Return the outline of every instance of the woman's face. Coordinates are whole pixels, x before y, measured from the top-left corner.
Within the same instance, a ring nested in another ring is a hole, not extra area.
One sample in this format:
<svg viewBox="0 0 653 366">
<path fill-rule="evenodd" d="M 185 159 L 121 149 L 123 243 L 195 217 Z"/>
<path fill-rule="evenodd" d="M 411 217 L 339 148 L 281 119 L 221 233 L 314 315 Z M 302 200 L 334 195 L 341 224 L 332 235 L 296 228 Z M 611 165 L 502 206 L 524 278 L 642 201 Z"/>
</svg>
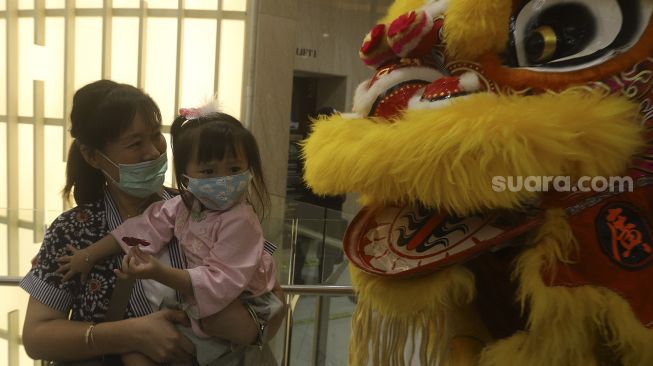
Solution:
<svg viewBox="0 0 653 366">
<path fill-rule="evenodd" d="M 157 158 L 166 151 L 166 142 L 161 130 L 161 125 L 153 126 L 145 122 L 139 113 L 137 112 L 132 123 L 116 140 L 108 142 L 102 152 L 115 164 L 133 164 L 153 160 Z M 114 180 L 118 180 L 118 168 L 105 159 L 99 157 L 98 162 L 103 170 L 111 176 Z"/>
</svg>

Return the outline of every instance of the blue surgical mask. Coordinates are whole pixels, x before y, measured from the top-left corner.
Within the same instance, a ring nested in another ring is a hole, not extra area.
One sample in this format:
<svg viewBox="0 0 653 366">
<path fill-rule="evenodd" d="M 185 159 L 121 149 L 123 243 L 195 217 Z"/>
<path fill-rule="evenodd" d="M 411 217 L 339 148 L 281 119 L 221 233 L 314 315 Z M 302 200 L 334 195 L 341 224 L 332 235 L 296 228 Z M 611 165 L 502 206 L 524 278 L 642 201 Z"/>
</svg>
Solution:
<svg viewBox="0 0 653 366">
<path fill-rule="evenodd" d="M 119 177 L 118 181 L 114 180 L 108 173 L 102 170 L 106 177 L 115 185 L 124 192 L 135 197 L 144 198 L 161 190 L 165 177 L 165 173 L 167 169 L 167 158 L 166 153 L 161 154 L 157 159 L 134 164 L 116 164 L 105 155 L 99 152 L 105 159 L 118 168 L 119 173 Z"/>
<path fill-rule="evenodd" d="M 222 211 L 227 210 L 239 202 L 247 191 L 249 183 L 251 179 L 251 174 L 248 170 L 238 174 L 229 176 L 205 178 L 193 178 L 186 176 L 188 180 L 188 191 L 206 207 L 213 210 L 218 210 Z"/>
</svg>

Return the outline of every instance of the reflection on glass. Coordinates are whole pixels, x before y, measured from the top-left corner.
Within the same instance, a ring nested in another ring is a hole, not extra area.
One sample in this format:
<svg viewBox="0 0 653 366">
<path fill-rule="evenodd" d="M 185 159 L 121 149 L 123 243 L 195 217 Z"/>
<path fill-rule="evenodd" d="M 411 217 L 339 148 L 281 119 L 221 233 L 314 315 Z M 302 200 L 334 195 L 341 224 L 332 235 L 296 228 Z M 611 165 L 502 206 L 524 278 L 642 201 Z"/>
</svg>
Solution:
<svg viewBox="0 0 653 366">
<path fill-rule="evenodd" d="M 292 342 L 290 362 L 291 365 L 313 365 L 312 357 L 314 350 L 315 324 L 315 308 L 316 296 L 306 296 L 301 298 L 297 304 L 293 315 Z"/>
<path fill-rule="evenodd" d="M 327 356 L 328 363 L 335 365 L 348 365 L 348 354 L 349 336 L 351 333 L 351 317 L 355 307 L 355 298 L 348 296 L 341 296 L 324 299 L 329 302 L 328 321 L 327 323 L 328 329 L 326 333 L 327 335 L 322 348 Z"/>
</svg>

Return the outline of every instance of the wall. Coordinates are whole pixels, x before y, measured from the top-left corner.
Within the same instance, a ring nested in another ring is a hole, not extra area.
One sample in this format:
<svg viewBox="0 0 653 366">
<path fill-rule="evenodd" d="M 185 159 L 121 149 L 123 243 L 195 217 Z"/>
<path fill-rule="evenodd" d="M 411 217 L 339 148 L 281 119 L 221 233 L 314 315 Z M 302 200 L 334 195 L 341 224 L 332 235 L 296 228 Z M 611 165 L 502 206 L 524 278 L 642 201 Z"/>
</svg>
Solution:
<svg viewBox="0 0 653 366">
<path fill-rule="evenodd" d="M 319 87 L 318 106 L 329 105 L 346 112 L 351 111 L 354 91 L 361 82 L 371 77 L 373 71 L 364 65 L 358 56 L 358 51 L 365 36 L 377 21 L 384 16 L 388 6 L 393 2 L 389 0 L 302 0 L 297 2 L 297 31 L 295 57 L 295 71 L 302 73 L 346 76 L 345 85 L 339 85 L 334 79 L 323 79 Z M 342 209 L 346 217 L 351 218 L 358 210 L 357 195 L 349 193 Z M 344 100 L 344 105 L 340 104 Z"/>
<path fill-rule="evenodd" d="M 258 10 L 255 28 L 254 70 L 252 84 L 252 108 L 249 120 L 250 126 L 259 140 L 269 175 L 270 187 L 273 194 L 283 196 L 285 188 L 285 174 L 281 174 L 284 170 L 287 148 L 283 142 L 288 141 L 292 80 L 293 72 L 347 76 L 347 84 L 344 90 L 346 103 L 343 109 L 350 111 L 353 87 L 370 76 L 371 71 L 358 60 L 358 50 L 364 36 L 385 10 L 391 0 L 371 0 L 367 2 L 358 0 L 258 0 L 253 3 Z M 343 93 L 343 87 L 336 85 L 324 88 L 334 94 Z M 328 102 L 334 95 L 324 95 L 319 98 Z"/>
<path fill-rule="evenodd" d="M 346 76 L 347 80 L 344 111 L 351 110 L 354 90 L 359 83 L 371 76 L 371 70 L 363 65 L 358 56 L 358 51 L 365 35 L 383 14 L 391 1 L 387 0 L 371 0 L 367 1 L 345 0 L 302 0 L 297 2 L 297 29 L 295 59 L 295 70 L 313 73 Z"/>
<path fill-rule="evenodd" d="M 254 59 L 253 94 L 252 109 L 250 119 L 250 127 L 258 140 L 266 173 L 270 192 L 275 195 L 283 196 L 285 192 L 285 174 L 287 157 L 289 129 L 293 65 L 294 39 L 296 31 L 295 10 L 295 0 L 263 0 L 257 2 L 259 9 L 255 29 L 256 38 Z"/>
<path fill-rule="evenodd" d="M 346 100 L 345 105 L 333 105 L 346 111 L 350 110 L 354 87 L 371 75 L 371 70 L 363 66 L 358 57 L 358 50 L 364 36 L 382 15 L 391 1 L 387 0 L 259 0 L 254 2 L 257 15 L 254 29 L 255 39 L 253 73 L 251 84 L 252 101 L 248 122 L 259 142 L 269 187 L 272 194 L 279 197 L 285 196 L 290 117 L 293 73 L 320 74 L 346 76 L 346 85 L 328 85 L 329 81 L 325 80 L 324 94 L 318 98 L 328 104 L 332 100 Z M 282 217 L 283 212 L 273 212 L 274 216 Z"/>
</svg>

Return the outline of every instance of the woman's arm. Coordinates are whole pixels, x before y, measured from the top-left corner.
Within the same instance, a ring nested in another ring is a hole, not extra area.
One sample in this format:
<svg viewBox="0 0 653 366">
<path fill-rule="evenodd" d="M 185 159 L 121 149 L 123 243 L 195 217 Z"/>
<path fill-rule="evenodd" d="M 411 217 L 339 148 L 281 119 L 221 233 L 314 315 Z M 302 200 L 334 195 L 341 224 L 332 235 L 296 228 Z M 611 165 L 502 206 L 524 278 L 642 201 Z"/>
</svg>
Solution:
<svg viewBox="0 0 653 366">
<path fill-rule="evenodd" d="M 30 296 L 23 331 L 23 342 L 27 353 L 31 358 L 64 361 L 81 360 L 109 354 L 118 354 L 130 352 L 140 352 L 157 362 L 189 362 L 194 352 L 193 344 L 178 332 L 173 323 L 179 322 L 188 324 L 184 312 L 167 309 L 144 317 L 97 324 L 93 330 L 92 339 L 89 335 L 89 344 L 86 344 L 86 335 L 92 323 L 68 320 L 65 313 L 52 309 Z"/>
</svg>

